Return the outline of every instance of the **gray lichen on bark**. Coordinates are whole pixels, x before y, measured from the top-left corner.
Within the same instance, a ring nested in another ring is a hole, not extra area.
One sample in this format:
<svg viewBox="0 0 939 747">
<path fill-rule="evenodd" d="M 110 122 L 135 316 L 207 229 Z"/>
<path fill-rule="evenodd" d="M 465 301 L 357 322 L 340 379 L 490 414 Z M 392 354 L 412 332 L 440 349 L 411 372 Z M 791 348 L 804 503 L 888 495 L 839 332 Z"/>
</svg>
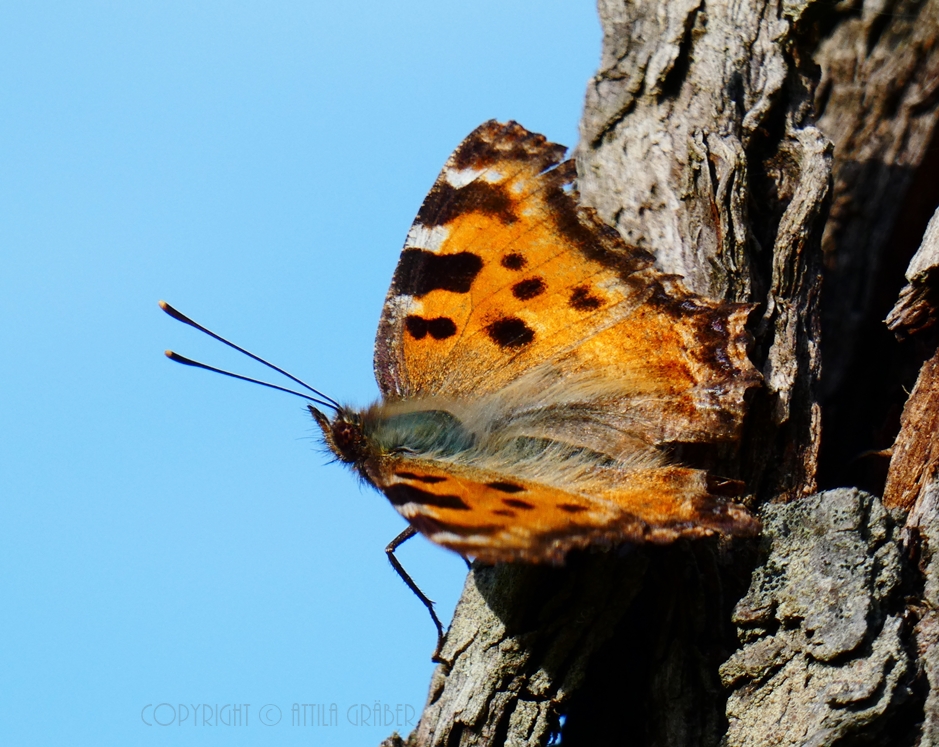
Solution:
<svg viewBox="0 0 939 747">
<path fill-rule="evenodd" d="M 919 500 L 907 519 L 907 542 L 920 548 L 919 568 L 925 581 L 921 601 L 921 615 L 914 632 L 917 656 L 927 682 L 928 692 L 923 708 L 923 721 L 919 743 L 919 747 L 933 747 L 939 744 L 939 476 L 935 476 L 925 485 Z"/>
<path fill-rule="evenodd" d="M 853 489 L 840 489 L 820 493 L 793 503 L 765 507 L 763 540 L 768 558 L 755 570 L 750 589 L 734 610 L 734 622 L 738 625 L 743 645 L 721 668 L 723 683 L 732 690 L 726 707 L 730 722 L 725 744 L 729 747 L 768 745 L 829 745 L 851 734 L 862 734 L 889 710 L 907 698 L 912 665 L 903 634 L 905 611 L 900 590 L 902 566 L 897 526 L 876 497 Z"/>
</svg>

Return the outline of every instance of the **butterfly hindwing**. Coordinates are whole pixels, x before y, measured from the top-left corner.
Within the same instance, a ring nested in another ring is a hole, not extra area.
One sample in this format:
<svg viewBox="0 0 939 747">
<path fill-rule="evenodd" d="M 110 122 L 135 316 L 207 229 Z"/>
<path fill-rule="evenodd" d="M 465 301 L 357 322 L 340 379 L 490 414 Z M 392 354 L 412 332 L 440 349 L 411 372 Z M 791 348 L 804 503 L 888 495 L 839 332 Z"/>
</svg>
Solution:
<svg viewBox="0 0 939 747">
<path fill-rule="evenodd" d="M 597 490 L 591 493 L 573 492 L 530 480 L 477 468 L 439 464 L 432 461 L 405 458 L 393 461 L 376 482 L 393 505 L 415 528 L 435 542 L 468 557 L 474 557 L 485 562 L 532 561 L 560 562 L 569 550 L 588 546 L 608 546 L 628 541 L 667 542 L 677 538 L 699 536 L 718 531 L 729 533 L 752 533 L 757 522 L 739 506 L 714 500 L 709 494 L 706 475 L 701 471 L 671 466 L 632 470 L 627 479 L 614 485 L 597 475 Z"/>
</svg>

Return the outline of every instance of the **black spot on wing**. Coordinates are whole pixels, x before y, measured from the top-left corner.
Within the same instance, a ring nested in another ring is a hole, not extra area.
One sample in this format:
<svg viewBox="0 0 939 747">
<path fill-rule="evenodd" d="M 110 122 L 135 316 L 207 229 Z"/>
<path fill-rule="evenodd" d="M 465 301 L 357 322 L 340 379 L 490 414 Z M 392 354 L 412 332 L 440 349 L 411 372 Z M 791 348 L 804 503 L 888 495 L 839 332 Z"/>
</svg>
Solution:
<svg viewBox="0 0 939 747">
<path fill-rule="evenodd" d="M 405 327 L 408 333 L 415 339 L 423 339 L 427 334 L 427 321 L 422 317 L 414 315 L 408 315 L 405 319 Z"/>
<path fill-rule="evenodd" d="M 486 326 L 485 330 L 493 342 L 501 348 L 519 348 L 529 344 L 534 340 L 535 335 L 533 330 L 522 320 L 516 317 L 504 317 Z"/>
<path fill-rule="evenodd" d="M 518 515 L 516 512 L 508 509 L 496 509 L 491 511 L 493 514 L 510 518 L 514 518 Z"/>
<path fill-rule="evenodd" d="M 512 498 L 503 498 L 502 501 L 506 506 L 513 508 L 526 510 L 530 510 L 534 509 L 534 504 L 528 502 L 520 499 Z"/>
<path fill-rule="evenodd" d="M 410 472 L 404 471 L 395 472 L 395 475 L 402 478 L 418 481 L 429 484 L 433 484 L 445 481 L 445 477 L 430 475 L 420 475 Z"/>
<path fill-rule="evenodd" d="M 396 484 L 385 487 L 383 491 L 393 505 L 398 506 L 410 503 L 427 506 L 457 510 L 470 510 L 470 506 L 465 503 L 459 496 L 446 494 L 442 495 L 435 494 L 406 484 Z"/>
<path fill-rule="evenodd" d="M 575 504 L 563 503 L 565 504 L 559 504 L 558 507 L 562 511 L 573 514 L 582 512 L 588 510 L 586 507 Z"/>
<path fill-rule="evenodd" d="M 397 294 L 420 297 L 434 290 L 443 290 L 458 293 L 467 293 L 483 265 L 482 259 L 477 255 L 470 252 L 442 255 L 420 249 L 405 249 L 402 253 L 393 281 L 393 286 Z"/>
<path fill-rule="evenodd" d="M 439 317 L 428 320 L 428 333 L 435 339 L 440 340 L 448 338 L 456 334 L 457 329 L 455 324 L 452 319 L 445 317 Z"/>
<path fill-rule="evenodd" d="M 510 494 L 525 491 L 524 487 L 517 484 L 503 481 L 495 481 L 486 483 L 486 486 L 493 489 Z"/>
<path fill-rule="evenodd" d="M 577 310 L 584 311 L 594 310 L 600 307 L 603 302 L 600 298 L 591 294 L 589 286 L 580 286 L 574 288 L 569 299 L 569 306 Z"/>
<path fill-rule="evenodd" d="M 416 339 L 423 339 L 428 333 L 433 339 L 440 340 L 448 338 L 456 334 L 456 325 L 452 320 L 446 317 L 439 317 L 428 319 L 415 315 L 408 315 L 405 319 L 405 327 L 410 335 Z"/>
<path fill-rule="evenodd" d="M 512 199 L 505 189 L 500 185 L 478 179 L 458 188 L 442 180 L 437 182 L 426 197 L 417 217 L 417 222 L 429 227 L 445 225 L 460 215 L 473 212 L 489 215 L 505 224 L 515 222 L 517 218 L 514 212 Z"/>
<path fill-rule="evenodd" d="M 510 253 L 502 257 L 501 264 L 505 268 L 516 271 L 523 269 L 527 264 L 527 262 L 523 255 L 516 253 Z"/>
<path fill-rule="evenodd" d="M 513 285 L 511 290 L 514 296 L 520 300 L 529 300 L 536 297 L 544 292 L 546 287 L 544 281 L 539 277 L 533 277 L 518 282 Z"/>
</svg>

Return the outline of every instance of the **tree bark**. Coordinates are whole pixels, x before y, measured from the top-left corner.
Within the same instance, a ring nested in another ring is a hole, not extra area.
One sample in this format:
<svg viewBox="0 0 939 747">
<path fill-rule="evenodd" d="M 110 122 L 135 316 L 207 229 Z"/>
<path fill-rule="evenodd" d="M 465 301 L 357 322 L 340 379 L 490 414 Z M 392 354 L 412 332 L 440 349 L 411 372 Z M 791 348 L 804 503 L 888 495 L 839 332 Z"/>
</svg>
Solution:
<svg viewBox="0 0 939 747">
<path fill-rule="evenodd" d="M 930 435 L 939 420 L 939 359 L 925 365 L 909 403 L 892 463 L 886 502 L 855 486 L 815 493 L 818 474 L 828 481 L 849 473 L 857 451 L 847 434 L 858 421 L 869 431 L 886 419 L 887 398 L 851 402 L 850 396 L 890 382 L 890 393 L 933 352 L 939 272 L 928 247 L 909 271 L 910 286 L 890 324 L 916 339 L 900 366 L 869 342 L 870 319 L 882 320 L 899 293 L 903 278 L 884 268 L 906 267 L 939 200 L 939 144 L 939 0 L 862 2 L 598 1 L 604 32 L 601 68 L 588 87 L 577 155 L 579 195 L 630 242 L 653 251 L 662 270 L 684 276 L 687 286 L 706 296 L 752 303 L 753 360 L 764 374 L 764 385 L 753 399 L 741 445 L 679 454 L 747 484 L 765 525 L 760 541 L 683 541 L 667 547 L 625 547 L 614 553 L 577 553 L 564 568 L 473 565 L 442 652 L 451 665 L 437 667 L 421 722 L 407 740 L 393 734 L 387 745 L 544 745 L 558 736 L 569 745 L 835 745 L 862 738 L 874 744 L 939 744 L 939 487 L 939 454 Z M 884 475 L 863 487 L 882 492 Z"/>
</svg>

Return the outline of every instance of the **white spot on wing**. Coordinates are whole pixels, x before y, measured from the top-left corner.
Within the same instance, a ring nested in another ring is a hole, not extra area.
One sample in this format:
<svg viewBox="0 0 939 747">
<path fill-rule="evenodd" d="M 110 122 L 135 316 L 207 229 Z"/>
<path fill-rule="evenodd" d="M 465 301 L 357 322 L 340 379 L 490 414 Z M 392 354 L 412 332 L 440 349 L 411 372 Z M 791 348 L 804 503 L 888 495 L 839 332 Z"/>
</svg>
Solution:
<svg viewBox="0 0 939 747">
<path fill-rule="evenodd" d="M 403 516 L 408 519 L 411 519 L 424 514 L 419 505 L 414 503 L 409 502 L 395 506 L 396 510 Z"/>
<path fill-rule="evenodd" d="M 432 252 L 438 252 L 442 245 L 448 234 L 448 229 L 444 226 L 427 227 L 419 223 L 414 223 L 409 231 L 405 244 L 405 248 L 412 248 L 421 249 Z"/>
<path fill-rule="evenodd" d="M 504 176 L 500 171 L 492 169 L 456 169 L 448 167 L 444 169 L 442 176 L 448 184 L 456 189 L 459 189 L 480 178 L 484 181 L 492 184 L 503 182 Z"/>
<path fill-rule="evenodd" d="M 446 168 L 443 172 L 443 176 L 448 184 L 457 189 L 464 187 L 478 178 L 484 173 L 485 169 L 460 169 Z"/>
<path fill-rule="evenodd" d="M 423 303 L 410 295 L 398 295 L 393 297 L 388 298 L 385 305 L 384 313 L 386 318 L 394 323 L 399 321 L 405 316 L 412 313 L 420 314 L 422 311 Z"/>
</svg>

